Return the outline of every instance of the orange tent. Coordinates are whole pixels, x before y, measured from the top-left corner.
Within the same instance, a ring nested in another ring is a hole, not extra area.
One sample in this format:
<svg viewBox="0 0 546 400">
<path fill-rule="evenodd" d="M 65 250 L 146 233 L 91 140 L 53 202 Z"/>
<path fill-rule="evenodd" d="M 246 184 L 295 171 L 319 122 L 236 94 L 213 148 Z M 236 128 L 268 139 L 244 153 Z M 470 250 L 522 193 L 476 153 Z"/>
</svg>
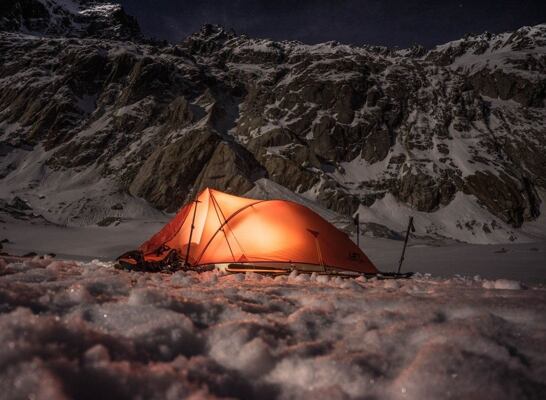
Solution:
<svg viewBox="0 0 546 400">
<path fill-rule="evenodd" d="M 341 269 L 364 273 L 378 273 L 377 269 L 360 249 L 351 241 L 349 237 L 320 216 L 303 205 L 283 200 L 259 200 L 234 196 L 212 189 L 205 189 L 198 196 L 196 200 L 184 206 L 167 225 L 139 248 L 145 261 L 153 262 L 162 258 L 166 252 L 177 250 L 178 256 L 189 266 L 194 267 L 213 264 L 264 265 L 286 268 L 294 267 L 300 269 L 314 270 Z"/>
</svg>

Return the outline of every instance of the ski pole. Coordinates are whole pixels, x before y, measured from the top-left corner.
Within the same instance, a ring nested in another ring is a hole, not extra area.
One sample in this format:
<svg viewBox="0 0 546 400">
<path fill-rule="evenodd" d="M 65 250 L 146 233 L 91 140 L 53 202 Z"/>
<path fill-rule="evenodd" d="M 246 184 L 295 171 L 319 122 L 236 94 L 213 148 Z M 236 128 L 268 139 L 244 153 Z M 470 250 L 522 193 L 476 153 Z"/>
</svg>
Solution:
<svg viewBox="0 0 546 400">
<path fill-rule="evenodd" d="M 397 274 L 400 274 L 401 268 L 405 257 L 405 253 L 409 237 L 410 231 L 411 229 L 411 232 L 415 232 L 415 228 L 413 224 L 413 218 L 414 217 L 410 216 L 408 225 L 405 238 L 403 249 L 399 263 Z"/>
</svg>

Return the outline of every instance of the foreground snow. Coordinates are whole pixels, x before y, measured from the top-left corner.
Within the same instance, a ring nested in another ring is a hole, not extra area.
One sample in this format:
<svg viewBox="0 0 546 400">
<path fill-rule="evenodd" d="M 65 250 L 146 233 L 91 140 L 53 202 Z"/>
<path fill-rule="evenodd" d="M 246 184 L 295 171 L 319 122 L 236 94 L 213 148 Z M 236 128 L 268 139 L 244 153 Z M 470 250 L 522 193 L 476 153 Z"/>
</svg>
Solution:
<svg viewBox="0 0 546 400">
<path fill-rule="evenodd" d="M 253 274 L 222 275 L 212 272 L 201 274 L 179 272 L 173 275 L 134 273 L 115 270 L 110 264 L 97 261 L 86 263 L 34 259 L 25 263 L 0 264 L 0 398 L 156 398 L 161 399 L 234 397 L 239 398 L 360 398 L 414 399 L 435 398 L 541 398 L 546 391 L 546 291 L 543 285 L 531 285 L 509 280 L 483 280 L 479 277 L 443 279 L 422 275 L 406 281 L 346 280 L 295 274 L 274 279 Z"/>
</svg>

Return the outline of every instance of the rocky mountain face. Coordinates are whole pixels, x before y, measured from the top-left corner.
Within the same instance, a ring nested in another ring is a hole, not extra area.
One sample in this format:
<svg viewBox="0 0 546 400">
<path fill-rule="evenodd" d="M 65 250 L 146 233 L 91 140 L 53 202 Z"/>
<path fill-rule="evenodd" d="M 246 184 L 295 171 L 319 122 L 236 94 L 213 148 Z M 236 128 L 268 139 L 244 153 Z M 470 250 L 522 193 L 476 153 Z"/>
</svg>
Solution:
<svg viewBox="0 0 546 400">
<path fill-rule="evenodd" d="M 349 216 L 359 211 L 367 222 L 398 228 L 406 222 L 403 218 L 408 212 L 421 218 L 423 234 L 455 237 L 461 240 L 485 242 L 527 238 L 521 228 L 539 219 L 546 186 L 546 25 L 524 27 L 510 34 L 470 36 L 425 52 L 422 48 L 395 50 L 373 46 L 355 47 L 332 42 L 316 45 L 253 39 L 208 24 L 180 44 L 160 46 L 143 43 L 114 24 L 116 34 L 101 36 L 78 33 L 67 39 L 62 29 L 47 37 L 4 31 L 0 35 L 0 176 L 6 201 L 17 195 L 40 209 L 46 219 L 67 224 L 77 223 L 82 214 L 94 215 L 117 199 L 142 198 L 158 209 L 173 212 L 204 186 L 242 195 L 256 187 L 257 181 L 270 180 L 337 213 Z M 16 30 L 15 21 L 28 33 L 34 21 L 22 5 L 60 1 L 12 1 L 11 17 L 3 19 L 3 30 Z"/>
<path fill-rule="evenodd" d="M 83 37 L 90 38 L 104 38 L 120 40 L 141 40 L 142 36 L 138 24 L 134 18 L 126 14 L 121 6 L 104 0 L 2 0 L 0 7 L 0 31 L 21 32 L 43 36 Z"/>
</svg>

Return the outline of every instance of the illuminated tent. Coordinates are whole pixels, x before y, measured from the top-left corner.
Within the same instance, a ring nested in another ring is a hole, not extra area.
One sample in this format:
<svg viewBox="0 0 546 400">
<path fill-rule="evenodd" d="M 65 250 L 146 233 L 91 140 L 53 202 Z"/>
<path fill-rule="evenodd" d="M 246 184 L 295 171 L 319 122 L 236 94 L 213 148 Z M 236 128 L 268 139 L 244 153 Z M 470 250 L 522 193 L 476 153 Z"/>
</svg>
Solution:
<svg viewBox="0 0 546 400">
<path fill-rule="evenodd" d="M 291 269 L 314 271 L 323 271 L 339 269 L 365 273 L 377 273 L 378 271 L 368 258 L 350 239 L 347 235 L 305 206 L 285 200 L 259 200 L 234 196 L 212 189 L 205 189 L 198 196 L 196 200 L 184 206 L 168 224 L 150 239 L 140 246 L 139 251 L 145 262 L 158 262 L 175 250 L 179 260 L 190 268 L 213 264 L 242 269 L 284 270 Z"/>
</svg>

